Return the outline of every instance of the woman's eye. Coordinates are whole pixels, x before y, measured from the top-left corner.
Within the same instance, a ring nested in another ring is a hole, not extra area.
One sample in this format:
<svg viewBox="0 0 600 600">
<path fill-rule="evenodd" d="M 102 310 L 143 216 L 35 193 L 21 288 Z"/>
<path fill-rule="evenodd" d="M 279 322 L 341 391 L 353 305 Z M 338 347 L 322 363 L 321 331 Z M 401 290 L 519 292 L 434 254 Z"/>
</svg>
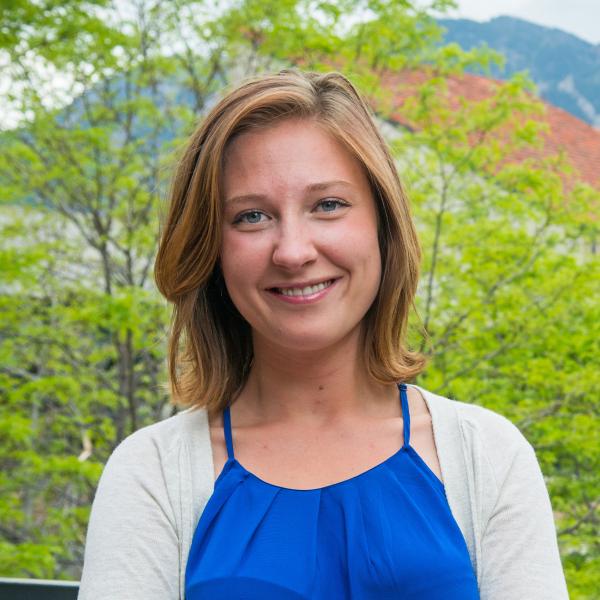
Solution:
<svg viewBox="0 0 600 600">
<path fill-rule="evenodd" d="M 335 199 L 326 199 L 319 202 L 317 206 L 321 212 L 334 212 L 339 208 L 347 206 L 347 204 L 339 200 Z"/>
<path fill-rule="evenodd" d="M 249 211 L 244 213 L 240 215 L 235 219 L 234 224 L 240 223 L 253 224 L 257 224 L 261 222 L 261 218 L 265 216 L 261 211 Z"/>
</svg>

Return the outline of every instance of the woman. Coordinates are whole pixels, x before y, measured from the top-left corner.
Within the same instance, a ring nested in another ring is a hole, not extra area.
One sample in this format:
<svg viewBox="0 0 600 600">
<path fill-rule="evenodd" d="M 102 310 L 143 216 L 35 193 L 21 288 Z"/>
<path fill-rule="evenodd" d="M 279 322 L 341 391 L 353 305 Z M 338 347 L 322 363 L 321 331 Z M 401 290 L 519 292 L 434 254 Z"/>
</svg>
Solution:
<svg viewBox="0 0 600 600">
<path fill-rule="evenodd" d="M 170 346 L 170 370 L 174 399 L 193 408 L 129 436 L 114 452 L 101 479 L 90 520 L 80 598 L 271 599 L 373 598 L 438 599 L 567 599 L 548 495 L 533 450 L 516 428 L 500 416 L 482 408 L 452 401 L 406 383 L 424 369 L 424 358 L 404 347 L 407 317 L 416 291 L 420 253 L 410 213 L 391 157 L 363 100 L 344 76 L 286 71 L 250 81 L 229 93 L 212 110 L 192 138 L 178 169 L 154 271 L 159 289 L 175 306 Z"/>
</svg>

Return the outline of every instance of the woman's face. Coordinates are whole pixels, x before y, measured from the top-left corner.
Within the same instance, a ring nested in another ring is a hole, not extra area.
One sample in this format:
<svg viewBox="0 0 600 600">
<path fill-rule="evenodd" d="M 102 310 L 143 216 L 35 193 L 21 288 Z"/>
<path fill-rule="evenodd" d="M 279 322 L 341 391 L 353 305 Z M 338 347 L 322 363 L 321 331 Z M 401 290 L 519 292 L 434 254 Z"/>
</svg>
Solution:
<svg viewBox="0 0 600 600">
<path fill-rule="evenodd" d="M 268 343 L 292 349 L 313 351 L 327 348 L 358 332 L 363 318 L 376 296 L 381 278 L 381 262 L 377 231 L 377 211 L 367 178 L 359 162 L 333 137 L 313 121 L 294 119 L 284 121 L 269 128 L 243 133 L 233 140 L 226 153 L 223 175 L 224 215 L 221 254 L 221 266 L 226 286 L 233 303 L 252 328 L 255 343 L 261 338 Z"/>
</svg>

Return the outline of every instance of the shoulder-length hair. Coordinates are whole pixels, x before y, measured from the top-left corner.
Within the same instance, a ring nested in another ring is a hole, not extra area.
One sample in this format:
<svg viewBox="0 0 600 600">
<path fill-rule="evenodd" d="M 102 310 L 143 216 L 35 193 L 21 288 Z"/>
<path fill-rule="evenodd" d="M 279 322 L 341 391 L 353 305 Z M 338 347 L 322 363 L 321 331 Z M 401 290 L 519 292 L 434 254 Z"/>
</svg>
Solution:
<svg viewBox="0 0 600 600">
<path fill-rule="evenodd" d="M 349 81 L 339 73 L 317 73 L 285 70 L 277 74 L 254 78 L 227 93 L 211 110 L 191 138 L 176 170 L 172 185 L 168 210 L 160 238 L 154 273 L 158 289 L 173 306 L 168 352 L 169 375 L 172 399 L 176 404 L 204 406 L 210 411 L 219 411 L 232 402 L 244 385 L 253 360 L 251 328 L 232 303 L 223 281 L 219 264 L 222 210 L 221 179 L 225 151 L 234 137 L 248 129 L 266 127 L 286 118 L 305 118 L 315 121 L 346 147 L 365 169 L 377 207 L 382 276 L 378 293 L 364 320 L 364 358 L 369 374 L 380 383 L 395 383 L 409 380 L 425 369 L 425 356 L 407 349 L 405 341 L 409 312 L 414 306 L 421 254 L 408 203 L 387 145 L 378 131 L 369 107 Z"/>
</svg>

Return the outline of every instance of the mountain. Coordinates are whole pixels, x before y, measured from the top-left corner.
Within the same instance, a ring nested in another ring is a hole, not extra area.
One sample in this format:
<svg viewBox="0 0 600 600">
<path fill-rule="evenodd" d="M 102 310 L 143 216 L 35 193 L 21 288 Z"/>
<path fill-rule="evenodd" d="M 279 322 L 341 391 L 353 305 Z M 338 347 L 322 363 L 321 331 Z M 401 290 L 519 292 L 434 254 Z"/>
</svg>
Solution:
<svg viewBox="0 0 600 600">
<path fill-rule="evenodd" d="M 563 109 L 600 129 L 600 44 L 594 45 L 561 30 L 537 25 L 521 19 L 502 16 L 486 22 L 480 22 L 464 19 L 441 19 L 437 22 L 446 29 L 445 41 L 457 43 L 466 50 L 485 44 L 507 57 L 504 69 L 492 71 L 492 76 L 502 79 L 520 71 L 526 71 L 537 86 L 540 96 L 550 103 Z"/>
</svg>

